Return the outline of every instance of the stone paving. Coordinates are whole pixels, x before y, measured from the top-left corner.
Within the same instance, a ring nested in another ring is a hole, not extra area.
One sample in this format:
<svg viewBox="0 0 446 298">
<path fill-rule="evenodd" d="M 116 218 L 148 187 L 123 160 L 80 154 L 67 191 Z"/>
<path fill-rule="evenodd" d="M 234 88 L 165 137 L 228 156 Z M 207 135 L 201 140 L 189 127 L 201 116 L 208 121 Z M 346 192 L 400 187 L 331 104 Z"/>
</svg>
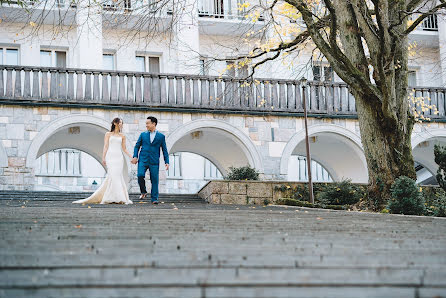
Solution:
<svg viewBox="0 0 446 298">
<path fill-rule="evenodd" d="M 0 200 L 0 297 L 446 297 L 446 218 L 405 216 L 271 206 L 210 205 L 198 202 L 166 202 L 157 206 L 137 201 L 132 206 L 116 205 L 74 205 L 68 200 Z"/>
</svg>

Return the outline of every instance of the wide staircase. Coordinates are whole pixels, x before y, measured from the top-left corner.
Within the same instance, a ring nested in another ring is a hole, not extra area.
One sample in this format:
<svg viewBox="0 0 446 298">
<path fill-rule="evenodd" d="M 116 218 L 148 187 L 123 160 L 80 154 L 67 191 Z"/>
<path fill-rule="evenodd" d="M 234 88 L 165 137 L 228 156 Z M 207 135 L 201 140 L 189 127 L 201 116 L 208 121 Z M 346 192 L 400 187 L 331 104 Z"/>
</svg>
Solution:
<svg viewBox="0 0 446 298">
<path fill-rule="evenodd" d="M 0 200 L 12 200 L 16 199 L 21 200 L 53 201 L 65 201 L 76 200 L 86 198 L 92 194 L 91 192 L 62 192 L 58 191 L 53 192 L 47 191 L 0 191 Z M 206 202 L 195 194 L 160 194 L 159 199 L 161 202 L 168 203 L 194 203 L 203 204 Z M 132 201 L 139 201 L 139 194 L 135 193 L 131 193 L 129 196 Z M 147 202 L 147 199 L 143 200 Z"/>
</svg>

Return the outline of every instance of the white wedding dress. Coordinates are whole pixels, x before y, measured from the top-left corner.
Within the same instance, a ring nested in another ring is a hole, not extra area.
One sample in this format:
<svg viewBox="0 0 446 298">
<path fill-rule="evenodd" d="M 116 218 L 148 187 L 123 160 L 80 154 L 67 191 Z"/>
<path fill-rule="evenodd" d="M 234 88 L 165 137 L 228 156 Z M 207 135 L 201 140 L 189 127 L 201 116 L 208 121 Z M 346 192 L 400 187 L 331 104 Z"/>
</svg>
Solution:
<svg viewBox="0 0 446 298">
<path fill-rule="evenodd" d="M 75 201 L 72 203 L 95 204 L 99 203 L 102 204 L 115 203 L 128 204 L 132 204 L 132 202 L 129 198 L 125 176 L 125 161 L 122 149 L 122 137 L 111 135 L 109 139 L 109 146 L 106 155 L 107 175 L 101 186 L 88 198 Z"/>
</svg>

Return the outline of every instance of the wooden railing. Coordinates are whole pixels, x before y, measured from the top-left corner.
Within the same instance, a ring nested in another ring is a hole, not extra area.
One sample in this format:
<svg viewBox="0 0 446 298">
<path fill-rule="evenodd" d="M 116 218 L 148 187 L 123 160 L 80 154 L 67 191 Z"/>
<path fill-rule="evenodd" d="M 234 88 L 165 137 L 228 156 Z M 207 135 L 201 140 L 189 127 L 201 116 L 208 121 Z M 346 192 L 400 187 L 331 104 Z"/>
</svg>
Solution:
<svg viewBox="0 0 446 298">
<path fill-rule="evenodd" d="M 166 74 L 153 74 L 137 72 L 125 72 L 94 70 L 9 66 L 0 65 L 0 102 L 29 102 L 63 104 L 109 105 L 133 107 L 171 108 L 230 111 L 244 113 L 260 112 L 265 113 L 303 113 L 302 99 L 303 91 L 300 82 L 295 80 L 255 79 L 251 81 L 221 77 Z M 306 90 L 307 106 L 309 114 L 332 115 L 356 115 L 355 99 L 349 92 L 346 83 L 330 83 L 309 81 Z M 422 113 L 431 119 L 445 119 L 445 108 L 446 88 L 433 88 L 415 87 L 415 97 L 424 97 L 425 101 L 436 106 L 438 110 L 438 115 L 432 108 Z"/>
</svg>

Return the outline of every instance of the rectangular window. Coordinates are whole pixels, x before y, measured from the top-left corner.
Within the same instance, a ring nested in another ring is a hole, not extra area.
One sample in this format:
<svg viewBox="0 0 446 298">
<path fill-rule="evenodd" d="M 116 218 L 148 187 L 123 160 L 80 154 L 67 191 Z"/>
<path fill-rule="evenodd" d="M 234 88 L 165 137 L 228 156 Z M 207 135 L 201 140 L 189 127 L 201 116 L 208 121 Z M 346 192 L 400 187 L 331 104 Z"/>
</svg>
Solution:
<svg viewBox="0 0 446 298">
<path fill-rule="evenodd" d="M 52 65 L 52 52 L 50 51 L 45 50 L 41 50 L 40 53 L 40 66 L 45 67 L 51 67 Z"/>
<path fill-rule="evenodd" d="M 227 68 L 226 75 L 230 76 L 231 77 L 235 77 L 236 75 L 235 65 L 233 61 L 226 61 Z"/>
<path fill-rule="evenodd" d="M 248 65 L 243 65 L 242 67 L 238 69 L 238 77 L 242 78 L 246 78 L 248 75 Z"/>
<path fill-rule="evenodd" d="M 416 71 L 413 71 L 409 70 L 408 73 L 408 86 L 411 86 L 412 87 L 417 85 L 417 82 Z"/>
<path fill-rule="evenodd" d="M 6 49 L 6 55 L 5 64 L 8 65 L 19 65 L 19 53 L 18 49 Z"/>
<path fill-rule="evenodd" d="M 144 72 L 146 71 L 145 62 L 145 57 L 143 56 L 136 56 L 136 61 L 137 71 Z"/>
<path fill-rule="evenodd" d="M 40 53 L 40 65 L 44 67 L 51 67 L 66 68 L 67 64 L 66 57 L 66 52 L 64 51 L 48 50 L 41 50 Z"/>
<path fill-rule="evenodd" d="M 145 56 L 143 55 L 139 56 L 140 55 L 136 56 L 136 63 L 137 71 L 147 72 L 152 73 L 159 73 L 161 72 L 160 61 L 160 57 L 154 56 Z"/>
<path fill-rule="evenodd" d="M 115 70 L 115 62 L 114 55 L 112 54 L 103 54 L 103 68 L 106 70 Z"/>
<path fill-rule="evenodd" d="M 321 67 L 319 66 L 313 66 L 313 80 L 316 81 L 321 81 Z"/>
<path fill-rule="evenodd" d="M 223 178 L 220 172 L 216 166 L 213 163 L 206 159 L 204 159 L 204 179 L 221 179 Z"/>
<path fill-rule="evenodd" d="M 56 57 L 56 64 L 55 66 L 59 68 L 66 68 L 66 52 L 62 51 L 55 51 Z"/>
<path fill-rule="evenodd" d="M 329 66 L 318 65 L 314 65 L 312 68 L 313 72 L 313 79 L 314 81 L 318 81 L 333 82 L 334 80 L 334 76 L 333 69 Z"/>
<path fill-rule="evenodd" d="M 169 154 L 169 159 L 170 163 L 168 171 L 168 177 L 171 178 L 180 178 L 181 176 L 181 154 L 179 153 Z"/>
<path fill-rule="evenodd" d="M 324 66 L 324 81 L 328 82 L 332 82 L 334 81 L 334 77 L 333 70 L 330 66 Z"/>
<path fill-rule="evenodd" d="M 0 48 L 0 64 L 4 65 L 3 64 L 3 48 Z"/>
<path fill-rule="evenodd" d="M 152 73 L 160 73 L 160 58 L 158 57 L 148 57 L 149 59 L 149 72 Z"/>
</svg>

